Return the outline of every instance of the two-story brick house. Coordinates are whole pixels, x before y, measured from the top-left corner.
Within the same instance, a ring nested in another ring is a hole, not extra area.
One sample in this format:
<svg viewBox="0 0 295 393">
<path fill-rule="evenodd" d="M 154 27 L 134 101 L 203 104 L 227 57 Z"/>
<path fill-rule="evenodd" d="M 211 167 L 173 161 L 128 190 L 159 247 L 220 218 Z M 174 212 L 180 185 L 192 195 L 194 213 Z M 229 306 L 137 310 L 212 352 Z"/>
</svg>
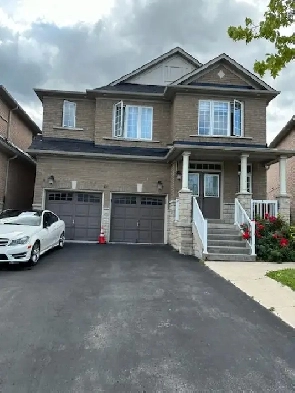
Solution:
<svg viewBox="0 0 295 393">
<path fill-rule="evenodd" d="M 273 140 L 270 144 L 270 148 L 291 149 L 295 149 L 295 114 L 292 117 Z M 290 196 L 291 200 L 291 219 L 292 223 L 295 223 L 295 157 L 290 157 L 286 162 L 286 193 Z M 280 176 L 280 168 L 278 163 L 274 163 L 274 164 L 270 166 L 267 172 L 267 191 L 268 199 L 274 199 L 280 191 L 280 184 L 279 180 Z"/>
<path fill-rule="evenodd" d="M 32 143 L 33 137 L 42 132 L 39 128 L 18 103 L 9 93 L 4 86 L 0 85 L 0 211 L 10 208 L 21 209 L 28 209 L 32 207 L 36 169 L 36 162 L 26 151 Z"/>
<path fill-rule="evenodd" d="M 34 207 L 49 207 L 66 220 L 67 239 L 82 240 L 96 240 L 102 223 L 109 241 L 137 243 L 170 243 L 181 252 L 201 254 L 199 248 L 204 248 L 197 239 L 193 246 L 192 233 L 192 195 L 201 213 L 201 220 L 212 219 L 217 221 L 217 225 L 233 225 L 235 221 L 235 205 L 237 197 L 250 216 L 251 198 L 261 200 L 266 198 L 266 165 L 271 161 L 279 159 L 281 152 L 266 147 L 266 106 L 279 93 L 237 63 L 227 55 L 223 54 L 203 65 L 180 48 L 176 48 L 106 86 L 81 92 L 35 89 L 43 105 L 43 137 L 34 141 L 30 151 L 37 159 L 37 171 L 34 202 Z"/>
</svg>

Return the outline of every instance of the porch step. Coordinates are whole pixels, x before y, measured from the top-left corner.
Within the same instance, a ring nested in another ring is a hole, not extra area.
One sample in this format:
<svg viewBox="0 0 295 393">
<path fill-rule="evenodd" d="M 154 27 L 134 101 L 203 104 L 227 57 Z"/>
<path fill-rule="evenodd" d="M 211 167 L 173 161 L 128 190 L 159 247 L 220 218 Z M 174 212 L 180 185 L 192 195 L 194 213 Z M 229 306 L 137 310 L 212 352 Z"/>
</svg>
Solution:
<svg viewBox="0 0 295 393">
<path fill-rule="evenodd" d="M 216 234 L 220 236 L 227 235 L 239 235 L 239 231 L 232 225 L 225 227 L 208 227 L 208 235 L 214 235 Z"/>
<path fill-rule="evenodd" d="M 246 249 L 246 244 L 244 247 L 226 246 L 217 246 L 213 245 L 215 246 L 209 246 L 208 249 L 208 253 L 215 254 L 244 254 L 249 255 L 250 251 L 247 247 Z"/>
<path fill-rule="evenodd" d="M 209 224 L 225 224 L 225 220 L 219 219 L 208 219 L 207 221 L 209 226 Z"/>
<path fill-rule="evenodd" d="M 215 240 L 227 241 L 232 242 L 237 241 L 241 241 L 242 238 L 240 234 L 237 234 L 236 232 L 233 234 L 226 234 L 222 232 L 223 233 L 219 233 L 211 234 L 213 233 L 208 233 L 208 241 Z"/>
<path fill-rule="evenodd" d="M 254 262 L 256 261 L 256 257 L 251 255 L 239 254 L 214 254 L 210 253 L 206 255 L 205 259 L 209 261 L 213 261 L 238 262 Z"/>
<path fill-rule="evenodd" d="M 245 241 L 240 239 L 242 238 L 241 237 L 237 237 L 237 239 L 234 237 L 232 237 L 228 239 L 220 239 L 219 235 L 216 239 L 210 239 L 212 238 L 208 237 L 208 247 L 213 246 L 213 247 L 216 246 L 230 247 L 229 248 L 233 246 L 234 247 L 240 247 L 245 248 Z"/>
</svg>

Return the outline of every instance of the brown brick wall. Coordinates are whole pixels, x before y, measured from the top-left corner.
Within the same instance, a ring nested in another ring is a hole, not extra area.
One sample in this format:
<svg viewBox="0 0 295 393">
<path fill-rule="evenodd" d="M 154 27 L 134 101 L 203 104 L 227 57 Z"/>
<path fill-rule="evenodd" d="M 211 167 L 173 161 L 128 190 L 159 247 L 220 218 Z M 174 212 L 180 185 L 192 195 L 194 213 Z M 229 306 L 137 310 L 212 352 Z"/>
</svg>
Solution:
<svg viewBox="0 0 295 393">
<path fill-rule="evenodd" d="M 10 123 L 9 140 L 23 150 L 25 150 L 31 145 L 33 136 L 31 131 L 23 122 L 17 115 L 14 111 L 11 112 Z M 0 99 L 0 134 L 7 138 L 8 136 L 9 107 Z"/>
<path fill-rule="evenodd" d="M 206 73 L 205 73 L 201 76 L 194 79 L 198 82 L 209 83 L 214 83 L 228 85 L 242 85 L 240 86 L 251 85 L 243 79 L 242 79 L 237 75 L 223 65 L 218 65 L 220 66 L 215 67 Z M 221 71 L 225 74 L 223 78 L 220 78 L 218 75 L 219 71 Z"/>
<path fill-rule="evenodd" d="M 63 99 L 52 97 L 44 97 L 43 104 L 43 135 L 47 137 L 70 138 L 85 140 L 94 140 L 95 114 L 95 101 L 86 99 L 76 100 L 70 100 L 76 103 L 76 122 L 75 127 L 77 129 L 62 128 L 63 104 Z M 84 130 L 79 130 L 80 128 Z"/>
<path fill-rule="evenodd" d="M 287 184 L 287 192 L 291 197 L 291 216 L 292 222 L 295 222 L 295 156 L 287 160 L 286 170 L 287 174 L 286 178 Z M 271 165 L 267 172 L 267 194 L 269 199 L 274 199 L 278 196 L 280 192 L 279 169 L 279 163 Z M 295 128 L 276 148 L 283 149 L 295 149 Z"/>
<path fill-rule="evenodd" d="M 0 151 L 0 211 L 2 210 L 3 204 L 2 205 L 3 201 L 5 187 L 6 175 L 7 157 L 5 154 Z"/>
<path fill-rule="evenodd" d="M 47 179 L 49 175 L 54 175 L 56 182 L 52 188 L 66 189 L 71 188 L 71 180 L 77 180 L 77 190 L 84 190 L 101 191 L 105 193 L 105 207 L 109 207 L 109 198 L 110 192 L 137 193 L 137 182 L 143 185 L 142 193 L 165 194 L 170 194 L 170 167 L 168 164 L 148 163 L 144 163 L 128 161 L 110 161 L 94 159 L 81 159 L 48 157 L 39 157 L 38 160 L 34 200 L 34 204 L 40 204 L 42 200 L 42 189 L 48 187 Z M 163 189 L 160 193 L 157 188 L 157 183 L 160 179 L 163 183 Z"/>
<path fill-rule="evenodd" d="M 227 142 L 244 143 L 246 139 L 235 137 L 228 138 L 224 137 L 197 137 L 198 129 L 198 104 L 200 99 L 223 99 L 216 96 L 188 95 L 183 95 L 177 94 L 174 101 L 173 108 L 173 117 L 172 121 L 173 127 L 172 133 L 175 140 L 198 141 L 212 141 L 224 143 Z M 266 144 L 266 101 L 263 99 L 247 98 L 243 98 L 235 96 L 231 98 L 240 99 L 244 104 L 244 137 L 253 138 L 245 143 L 265 144 Z"/>
<path fill-rule="evenodd" d="M 153 107 L 153 142 L 145 142 L 139 141 L 137 142 L 131 141 L 107 140 L 103 138 L 112 138 L 113 136 L 112 124 L 113 116 L 113 106 L 121 100 L 118 99 L 96 99 L 95 130 L 95 140 L 96 144 L 106 143 L 112 145 L 134 146 L 149 147 L 156 147 L 165 146 L 171 142 L 171 105 L 170 103 L 150 101 L 128 100 L 124 100 L 124 104 L 148 106 Z M 160 142 L 158 143 L 152 143 L 154 142 Z"/>
</svg>

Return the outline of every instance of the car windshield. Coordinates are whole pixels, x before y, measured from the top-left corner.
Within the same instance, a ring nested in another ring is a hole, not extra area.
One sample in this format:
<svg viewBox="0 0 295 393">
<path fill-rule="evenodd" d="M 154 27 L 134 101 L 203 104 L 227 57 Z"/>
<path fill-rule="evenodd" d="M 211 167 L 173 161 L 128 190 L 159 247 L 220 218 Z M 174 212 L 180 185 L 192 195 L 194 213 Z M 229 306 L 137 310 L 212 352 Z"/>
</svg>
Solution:
<svg viewBox="0 0 295 393">
<path fill-rule="evenodd" d="M 17 225 L 36 226 L 40 226 L 41 222 L 41 217 L 42 213 L 38 211 L 31 211 L 11 210 L 5 210 L 7 211 L 3 211 L 0 215 L 0 223 L 4 225 Z"/>
</svg>

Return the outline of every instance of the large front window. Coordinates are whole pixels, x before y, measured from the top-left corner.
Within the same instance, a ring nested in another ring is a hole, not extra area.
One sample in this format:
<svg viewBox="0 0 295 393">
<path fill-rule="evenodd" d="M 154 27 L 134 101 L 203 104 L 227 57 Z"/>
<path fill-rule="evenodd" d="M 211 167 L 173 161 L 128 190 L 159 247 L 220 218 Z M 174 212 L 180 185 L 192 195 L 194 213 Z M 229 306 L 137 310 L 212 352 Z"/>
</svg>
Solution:
<svg viewBox="0 0 295 393">
<path fill-rule="evenodd" d="M 153 109 L 152 107 L 126 105 L 121 101 L 114 106 L 113 132 L 113 136 L 122 138 L 131 139 L 148 140 L 152 140 Z"/>
<path fill-rule="evenodd" d="M 219 101 L 199 100 L 199 106 L 198 129 L 198 134 L 204 136 L 235 136 L 239 137 L 242 136 L 243 130 L 243 103 L 237 100 L 231 101 Z"/>
</svg>

